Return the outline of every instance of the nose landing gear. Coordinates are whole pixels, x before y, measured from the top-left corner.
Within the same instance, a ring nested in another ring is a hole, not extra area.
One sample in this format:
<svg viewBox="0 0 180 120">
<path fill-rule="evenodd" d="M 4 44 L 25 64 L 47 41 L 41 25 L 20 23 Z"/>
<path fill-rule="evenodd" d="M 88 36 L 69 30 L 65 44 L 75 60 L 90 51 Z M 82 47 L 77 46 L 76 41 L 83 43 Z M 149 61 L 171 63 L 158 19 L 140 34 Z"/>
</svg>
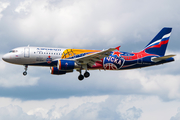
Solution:
<svg viewBox="0 0 180 120">
<path fill-rule="evenodd" d="M 25 69 L 24 67 L 25 71 L 24 70 L 23 74 L 25 77 L 27 75 L 27 71 L 28 65 L 25 65 Z"/>
</svg>

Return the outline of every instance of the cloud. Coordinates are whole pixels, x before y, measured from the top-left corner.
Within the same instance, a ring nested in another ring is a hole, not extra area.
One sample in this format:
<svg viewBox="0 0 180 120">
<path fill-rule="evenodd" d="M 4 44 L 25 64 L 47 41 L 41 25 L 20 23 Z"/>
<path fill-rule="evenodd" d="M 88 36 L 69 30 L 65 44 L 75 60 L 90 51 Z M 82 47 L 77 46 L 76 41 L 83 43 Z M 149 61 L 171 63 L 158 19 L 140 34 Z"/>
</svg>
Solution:
<svg viewBox="0 0 180 120">
<path fill-rule="evenodd" d="M 26 114 L 31 115 L 32 115 L 42 118 L 48 118 L 48 113 L 47 115 L 48 111 L 47 109 L 39 108 L 34 109 L 36 110 L 31 110 Z"/>
<path fill-rule="evenodd" d="M 150 94 L 156 94 L 161 97 L 165 100 L 166 99 L 179 99 L 180 97 L 179 91 L 180 81 L 179 83 L 180 76 L 178 75 L 165 74 L 159 73 L 155 73 L 152 71 L 147 71 L 149 72 L 143 71 L 134 71 L 133 75 L 131 72 L 126 73 L 125 77 L 128 77 L 128 81 L 130 79 L 140 81 L 140 83 L 142 86 L 140 91 L 143 93 Z M 165 90 L 166 92 L 166 93 L 164 92 Z M 134 77 L 129 77 L 132 76 Z"/>
<path fill-rule="evenodd" d="M 27 114 L 23 112 L 22 108 L 16 105 L 7 105 L 9 106 L 0 108 L 0 120 L 13 120 L 11 119 L 20 120 L 25 120 L 23 119 L 30 120 L 34 119 L 38 120 L 36 117 L 27 115 Z"/>
<path fill-rule="evenodd" d="M 3 16 L 3 14 L 1 14 L 2 11 L 7 8 L 10 4 L 11 3 L 5 2 L 0 2 L 0 21 Z"/>
<path fill-rule="evenodd" d="M 19 5 L 15 10 L 15 12 L 19 13 L 24 12 L 26 15 L 31 11 L 28 9 L 31 4 L 33 0 L 25 0 L 27 1 L 20 2 Z"/>
<path fill-rule="evenodd" d="M 180 118 L 180 108 L 178 108 L 177 113 L 175 116 L 171 117 L 171 119 L 169 120 L 179 120 Z"/>
<path fill-rule="evenodd" d="M 4 98 L 0 98 L 1 102 L 6 103 L 3 105 L 2 103 L 0 106 L 0 120 L 3 119 L 13 119 L 11 118 L 18 119 L 32 119 L 39 120 L 43 119 L 44 120 L 50 120 L 48 119 L 54 120 L 59 119 L 63 116 L 65 116 L 73 110 L 76 109 L 83 104 L 85 104 L 88 102 L 96 104 L 104 101 L 109 97 L 107 96 L 94 96 L 88 97 L 84 96 L 86 97 L 79 97 L 81 98 L 73 97 L 66 99 L 52 99 L 41 101 L 27 101 L 23 102 L 19 100 L 15 100 Z M 37 107 L 37 103 L 40 106 L 42 107 Z M 11 104 L 6 106 L 6 104 L 10 104 L 8 103 L 13 103 Z M 87 112 L 89 111 L 85 112 L 83 113 L 89 113 Z M 12 104 L 16 104 L 17 105 L 12 105 Z"/>
<path fill-rule="evenodd" d="M 167 26 L 174 27 L 173 36 L 177 38 L 178 36 L 177 31 L 179 30 L 178 26 L 179 16 L 179 7 L 176 5 L 180 2 L 175 0 L 173 5 L 170 1 L 159 1 L 154 4 L 154 1 L 150 1 L 136 2 L 133 1 L 129 2 L 115 0 L 106 2 L 102 1 L 91 1 L 89 0 L 85 1 L 81 0 L 59 1 L 48 1 L 22 0 L 17 2 L 11 2 L 10 6 L 6 9 L 4 11 L 5 14 L 0 23 L 3 27 L 0 29 L 0 33 L 4 33 L 0 37 L 0 39 L 4 40 L 1 47 L 5 50 L 11 49 L 15 47 L 27 45 L 40 46 L 63 47 L 83 48 L 96 49 L 101 49 L 108 48 L 112 46 L 122 45 L 122 50 L 127 51 L 139 51 L 159 32 L 161 28 Z M 172 36 L 173 41 L 175 41 L 171 44 L 176 46 L 175 42 L 179 42 L 174 38 Z M 159 10 L 159 4 L 162 7 Z M 176 47 L 171 47 L 172 49 L 176 49 Z M 103 46 L 100 45 L 103 43 Z"/>
<path fill-rule="evenodd" d="M 70 109 L 70 103 L 66 106 L 58 108 L 53 105 L 49 110 L 46 110 L 42 108 L 38 108 L 34 110 L 29 111 L 28 113 L 29 115 L 33 115 L 41 117 L 48 119 L 59 119 L 66 120 L 77 119 L 81 120 L 88 119 L 95 119 L 99 120 L 103 119 L 107 120 L 112 119 L 129 120 L 129 119 L 136 120 L 140 118 L 141 116 L 142 110 L 133 106 L 133 107 L 128 109 L 123 113 L 122 113 L 117 109 L 118 107 L 121 103 L 124 98 L 125 97 L 113 96 L 106 98 L 105 101 L 97 102 L 89 102 L 87 101 L 82 103 L 75 108 L 73 110 L 72 107 L 70 111 L 65 113 L 62 109 L 68 108 Z M 88 97 L 89 99 L 89 100 L 93 97 Z M 97 96 L 96 98 L 98 98 Z"/>
<path fill-rule="evenodd" d="M 128 109 L 127 111 L 126 109 L 126 114 L 124 115 L 125 117 L 124 116 L 125 120 L 127 119 L 128 120 L 136 120 L 140 118 L 142 113 L 142 110 L 141 109 L 137 109 L 137 108 L 133 106 L 133 107 Z"/>
<path fill-rule="evenodd" d="M 1 69 L 0 78 L 0 85 L 1 87 L 5 87 L 6 89 L 6 87 L 10 88 L 18 86 L 32 86 L 37 85 L 37 81 L 39 80 L 39 77 L 35 77 L 29 76 L 25 77 L 21 76 L 18 74 L 16 73 L 18 73 L 22 70 L 19 70 L 19 67 L 14 65 L 11 66 L 11 64 L 6 63 L 1 59 L 0 62 L 0 71 Z M 1 57 L 2 59 L 2 55 L 0 55 L 0 59 Z"/>
<path fill-rule="evenodd" d="M 14 117 L 14 119 L 21 119 L 50 120 L 48 119 L 54 120 L 58 120 L 79 119 L 95 119 L 99 120 L 104 119 L 108 119 L 131 120 L 150 120 L 154 119 L 157 120 L 161 119 L 166 120 L 175 118 L 178 119 L 178 113 L 176 116 L 178 106 L 179 101 L 174 101 L 164 102 L 160 100 L 157 96 L 137 95 L 114 95 L 112 96 L 92 96 L 76 97 L 72 97 L 65 99 L 50 99 L 41 101 L 37 100 L 27 101 L 16 100 L 4 98 L 0 98 L 2 104 L 0 106 L 0 118 L 5 119 Z"/>
</svg>

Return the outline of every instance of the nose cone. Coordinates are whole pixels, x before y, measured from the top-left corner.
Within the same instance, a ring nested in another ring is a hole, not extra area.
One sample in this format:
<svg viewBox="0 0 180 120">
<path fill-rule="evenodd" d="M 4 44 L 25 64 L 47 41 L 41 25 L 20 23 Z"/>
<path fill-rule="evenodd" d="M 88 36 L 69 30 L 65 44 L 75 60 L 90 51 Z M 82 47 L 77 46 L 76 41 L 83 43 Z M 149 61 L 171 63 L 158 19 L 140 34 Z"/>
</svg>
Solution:
<svg viewBox="0 0 180 120">
<path fill-rule="evenodd" d="M 5 54 L 2 58 L 4 61 L 9 62 L 10 58 L 11 57 L 7 54 Z"/>
<path fill-rule="evenodd" d="M 3 55 L 2 59 L 5 61 L 7 61 L 7 55 Z"/>
</svg>

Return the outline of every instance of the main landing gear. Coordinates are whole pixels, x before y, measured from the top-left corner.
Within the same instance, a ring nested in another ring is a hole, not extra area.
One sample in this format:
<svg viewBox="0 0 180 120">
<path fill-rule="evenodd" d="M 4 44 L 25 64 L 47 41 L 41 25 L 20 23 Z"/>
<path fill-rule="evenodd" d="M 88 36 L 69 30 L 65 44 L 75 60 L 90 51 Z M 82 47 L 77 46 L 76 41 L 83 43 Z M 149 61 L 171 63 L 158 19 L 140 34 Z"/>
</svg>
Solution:
<svg viewBox="0 0 180 120">
<path fill-rule="evenodd" d="M 27 71 L 28 65 L 25 65 L 25 69 L 24 67 L 25 71 L 24 70 L 23 74 L 25 77 L 27 75 Z"/>
<path fill-rule="evenodd" d="M 77 70 L 81 73 L 80 74 L 78 77 L 79 80 L 81 81 L 85 78 L 83 77 L 87 78 L 91 75 L 90 74 L 87 70 L 87 64 L 84 65 L 83 64 L 79 70 Z M 82 75 L 82 69 L 85 69 L 85 71 L 84 75 Z"/>
<path fill-rule="evenodd" d="M 84 77 L 87 78 L 90 76 L 90 73 L 86 71 L 83 76 L 81 73 L 81 69 L 80 71 L 80 76 L 79 74 L 78 78 L 80 81 L 84 79 Z"/>
<path fill-rule="evenodd" d="M 83 65 L 78 71 L 80 72 L 80 76 L 79 74 L 78 78 L 80 81 L 84 79 L 84 77 L 87 78 L 91 75 L 90 74 L 87 70 L 87 65 L 85 65 L 84 67 Z M 85 71 L 84 75 L 82 75 L 82 67 L 86 70 Z"/>
<path fill-rule="evenodd" d="M 90 76 L 90 73 L 86 71 L 84 74 L 84 77 L 87 78 Z"/>
</svg>

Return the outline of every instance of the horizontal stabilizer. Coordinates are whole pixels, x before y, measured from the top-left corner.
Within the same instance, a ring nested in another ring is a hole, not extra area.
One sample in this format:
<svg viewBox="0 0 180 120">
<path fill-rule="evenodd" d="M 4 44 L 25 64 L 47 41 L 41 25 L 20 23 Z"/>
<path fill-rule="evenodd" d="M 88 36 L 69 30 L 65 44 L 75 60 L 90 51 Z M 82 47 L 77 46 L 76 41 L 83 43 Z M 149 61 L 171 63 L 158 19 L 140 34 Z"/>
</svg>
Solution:
<svg viewBox="0 0 180 120">
<path fill-rule="evenodd" d="M 174 55 L 168 55 L 166 56 L 155 58 L 152 59 L 153 62 L 157 62 L 168 59 L 169 58 L 176 56 Z"/>
</svg>

